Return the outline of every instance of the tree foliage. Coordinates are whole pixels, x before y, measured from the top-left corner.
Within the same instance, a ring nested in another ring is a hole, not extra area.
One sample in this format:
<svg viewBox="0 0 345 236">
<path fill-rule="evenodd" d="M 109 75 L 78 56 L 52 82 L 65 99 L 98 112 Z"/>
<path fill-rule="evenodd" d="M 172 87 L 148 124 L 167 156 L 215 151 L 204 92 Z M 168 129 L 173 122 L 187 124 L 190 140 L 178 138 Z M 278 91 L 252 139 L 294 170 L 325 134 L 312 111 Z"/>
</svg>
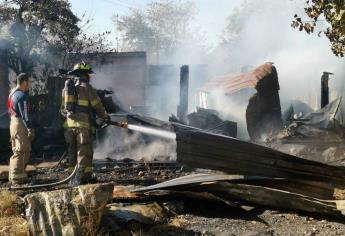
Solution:
<svg viewBox="0 0 345 236">
<path fill-rule="evenodd" d="M 222 37 L 221 42 L 223 44 L 232 44 L 239 40 L 242 31 L 246 23 L 252 14 L 258 10 L 259 8 L 256 3 L 246 1 L 240 6 L 242 7 L 234 9 L 231 15 L 227 17 L 224 29 L 223 30 L 221 37 Z"/>
<path fill-rule="evenodd" d="M 0 14 L 1 34 L 2 42 L 0 46 L 4 47 L 8 50 L 10 68 L 17 74 L 23 71 L 28 73 L 32 73 L 34 68 L 37 64 L 47 64 L 51 68 L 56 68 L 68 64 L 66 60 L 68 55 L 76 55 L 81 52 L 98 51 L 105 50 L 104 37 L 105 33 L 101 35 L 91 36 L 87 36 L 80 25 L 80 20 L 71 10 L 69 2 L 65 0 L 9 0 L 0 2 Z"/>
<path fill-rule="evenodd" d="M 315 32 L 315 28 L 320 21 L 326 21 L 326 25 L 325 29 L 319 31 L 317 35 L 321 35 L 323 33 L 327 36 L 331 43 L 331 49 L 335 55 L 343 57 L 345 52 L 345 0 L 310 0 L 306 1 L 307 6 L 304 9 L 308 19 L 304 20 L 296 14 L 291 26 L 301 31 L 304 31 L 310 34 Z"/>
<path fill-rule="evenodd" d="M 159 54 L 161 50 L 172 50 L 182 43 L 193 34 L 190 28 L 190 24 L 196 13 L 195 5 L 191 2 L 164 0 L 153 2 L 148 4 L 146 9 L 132 9 L 130 13 L 120 18 L 119 29 L 122 34 L 122 39 L 129 50 L 142 50 L 156 55 L 157 64 L 159 61 Z"/>
<path fill-rule="evenodd" d="M 32 72 L 35 63 L 41 59 L 39 56 L 44 49 L 57 45 L 66 45 L 72 39 L 78 36 L 80 29 L 77 24 L 79 20 L 71 11 L 68 2 L 62 0 L 38 1 L 13 0 L 0 4 L 0 23 L 7 26 L 8 33 L 6 42 L 9 55 L 9 65 L 17 74 L 21 71 Z"/>
</svg>

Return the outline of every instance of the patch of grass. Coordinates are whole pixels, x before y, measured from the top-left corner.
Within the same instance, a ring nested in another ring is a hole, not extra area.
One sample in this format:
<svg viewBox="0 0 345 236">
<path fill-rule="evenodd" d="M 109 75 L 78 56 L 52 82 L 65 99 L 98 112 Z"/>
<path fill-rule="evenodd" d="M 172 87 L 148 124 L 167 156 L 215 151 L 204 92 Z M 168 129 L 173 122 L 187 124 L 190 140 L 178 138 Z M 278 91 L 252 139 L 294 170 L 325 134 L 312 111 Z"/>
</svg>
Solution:
<svg viewBox="0 0 345 236">
<path fill-rule="evenodd" d="M 83 234 L 87 236 L 97 236 L 98 234 L 98 228 L 99 226 L 98 221 L 99 215 L 100 214 L 89 211 L 87 216 L 83 217 L 83 224 L 82 222 L 83 228 Z"/>
<path fill-rule="evenodd" d="M 18 201 L 18 199 L 17 195 L 9 191 L 1 191 L 0 194 L 0 217 L 13 215 L 20 214 L 20 208 L 17 199 Z"/>
<path fill-rule="evenodd" d="M 188 221 L 181 216 L 176 216 L 178 217 L 175 217 L 170 220 L 168 225 L 171 226 L 177 227 L 178 228 L 182 228 L 186 226 L 188 222 Z"/>
<path fill-rule="evenodd" d="M 8 216 L 4 217 L 0 217 L 0 235 L 3 236 L 29 236 L 29 228 L 26 220 L 19 216 L 13 216 L 9 217 Z"/>
<path fill-rule="evenodd" d="M 1 191 L 0 194 L 0 236 L 29 236 L 29 229 L 28 224 L 26 220 L 20 216 L 20 202 L 18 197 L 15 193 L 8 191 Z"/>
</svg>

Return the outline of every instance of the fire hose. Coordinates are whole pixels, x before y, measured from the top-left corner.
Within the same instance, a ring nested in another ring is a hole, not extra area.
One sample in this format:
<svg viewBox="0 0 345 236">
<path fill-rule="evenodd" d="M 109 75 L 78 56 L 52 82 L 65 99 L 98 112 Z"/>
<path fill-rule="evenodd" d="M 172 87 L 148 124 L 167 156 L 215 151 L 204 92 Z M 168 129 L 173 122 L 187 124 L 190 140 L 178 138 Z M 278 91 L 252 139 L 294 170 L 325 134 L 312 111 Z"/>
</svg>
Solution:
<svg viewBox="0 0 345 236">
<path fill-rule="evenodd" d="M 57 186 L 65 183 L 71 180 L 75 175 L 78 169 L 78 165 L 76 165 L 76 166 L 71 174 L 66 178 L 60 181 L 52 183 L 35 185 L 21 186 L 17 186 L 6 188 L 0 188 L 0 190 L 30 190 L 42 188 L 49 188 Z M 111 121 L 112 120 L 108 121 L 103 125 L 100 127 L 103 128 L 110 125 L 119 127 L 124 128 L 128 128 L 128 123 L 126 122 L 121 122 Z M 59 166 L 63 159 L 67 156 L 67 152 L 64 152 L 58 163 L 53 169 L 54 170 Z"/>
<path fill-rule="evenodd" d="M 0 188 L 0 190 L 30 190 L 44 188 L 50 188 L 55 187 L 68 182 L 69 181 L 74 177 L 78 169 L 78 165 L 76 165 L 76 166 L 71 174 L 66 178 L 60 181 L 52 183 L 42 184 L 37 185 L 17 186 L 11 186 L 8 188 Z M 105 124 L 108 125 L 112 125 L 117 126 L 123 128 L 127 128 L 128 126 L 127 122 L 123 122 L 109 121 Z M 53 169 L 54 170 L 59 166 L 63 159 L 67 156 L 67 152 L 64 152 L 58 163 Z"/>
<path fill-rule="evenodd" d="M 21 186 L 12 186 L 8 188 L 0 188 L 0 190 L 30 190 L 42 188 L 49 188 L 53 187 L 66 183 L 72 179 L 75 175 L 78 169 L 78 165 L 76 165 L 72 173 L 66 178 L 60 181 L 52 183 L 44 184 L 35 185 Z"/>
</svg>

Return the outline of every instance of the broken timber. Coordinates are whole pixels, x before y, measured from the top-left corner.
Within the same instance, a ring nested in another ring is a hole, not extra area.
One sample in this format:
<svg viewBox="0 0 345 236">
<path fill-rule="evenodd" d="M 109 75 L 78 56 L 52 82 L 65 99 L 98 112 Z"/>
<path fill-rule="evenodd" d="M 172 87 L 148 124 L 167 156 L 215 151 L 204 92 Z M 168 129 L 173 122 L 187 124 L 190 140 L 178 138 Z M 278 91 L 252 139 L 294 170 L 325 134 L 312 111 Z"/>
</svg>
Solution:
<svg viewBox="0 0 345 236">
<path fill-rule="evenodd" d="M 229 137 L 205 132 L 201 130 L 188 127 L 177 124 L 174 124 L 177 137 L 177 161 L 190 167 L 216 170 L 223 171 L 229 174 L 236 174 L 254 176 L 261 176 L 279 178 L 283 178 L 295 180 L 304 180 L 328 182 L 342 186 L 345 185 L 345 168 L 327 165 L 313 161 L 307 160 L 258 145 Z"/>
<path fill-rule="evenodd" d="M 308 186 L 314 185 L 316 187 L 318 183 L 309 183 L 304 181 L 299 183 L 298 188 L 288 190 L 291 186 L 282 179 L 254 177 L 223 175 L 197 174 L 182 177 L 151 186 L 146 187 L 134 190 L 136 192 L 144 192 L 146 195 L 157 194 L 157 190 L 163 190 L 177 191 L 189 193 L 192 192 L 208 193 L 231 202 L 234 200 L 251 204 L 275 208 L 325 214 L 341 218 L 345 216 L 345 200 L 335 200 L 333 194 L 336 190 L 330 187 L 319 192 L 308 191 Z M 168 191 L 161 193 L 170 194 L 172 193 Z M 307 190 L 303 190 L 305 187 Z"/>
</svg>

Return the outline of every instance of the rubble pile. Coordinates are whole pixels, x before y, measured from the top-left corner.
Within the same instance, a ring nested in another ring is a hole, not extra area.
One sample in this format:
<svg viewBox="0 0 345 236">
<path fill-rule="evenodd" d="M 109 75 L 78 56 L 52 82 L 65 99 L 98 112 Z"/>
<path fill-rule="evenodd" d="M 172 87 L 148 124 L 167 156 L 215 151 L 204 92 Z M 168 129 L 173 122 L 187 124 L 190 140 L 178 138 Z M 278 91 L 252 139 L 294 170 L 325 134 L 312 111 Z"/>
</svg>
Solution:
<svg viewBox="0 0 345 236">
<path fill-rule="evenodd" d="M 210 206 L 220 204 L 236 211 L 250 212 L 253 207 L 261 206 L 266 208 L 283 209 L 298 212 L 307 212 L 324 216 L 343 218 L 345 213 L 345 188 L 343 180 L 345 173 L 345 167 L 333 166 L 303 159 L 265 147 L 226 136 L 214 134 L 190 127 L 177 124 L 173 124 L 177 135 L 177 164 L 173 162 L 145 162 L 124 160 L 120 161 L 113 160 L 95 161 L 94 168 L 105 184 L 85 185 L 74 188 L 67 188 L 61 185 L 62 189 L 51 191 L 35 192 L 25 196 L 26 217 L 28 226 L 32 235 L 74 235 L 99 233 L 103 234 L 127 235 L 122 232 L 140 232 L 144 230 L 154 230 L 157 225 L 164 225 L 175 232 L 179 232 L 170 220 L 189 212 L 188 201 L 195 207 L 201 206 L 196 202 L 207 202 Z M 208 169 L 207 173 L 200 174 L 201 170 L 190 172 L 181 172 L 183 165 L 194 168 Z M 46 164 L 36 165 L 36 170 L 53 170 L 57 163 L 50 165 Z M 149 176 L 161 176 L 154 181 L 147 181 Z M 170 180 L 164 182 L 163 174 Z M 117 177 L 127 178 L 125 182 Z M 118 186 L 119 182 L 127 186 Z M 101 178 L 106 175 L 108 179 Z M 54 171 L 60 171 L 60 167 Z"/>
<path fill-rule="evenodd" d="M 304 159 L 312 160 L 326 164 L 337 165 L 342 165 L 345 158 L 344 154 L 345 148 L 343 140 L 344 136 L 344 123 L 343 119 L 344 109 L 344 105 L 342 97 L 336 99 L 324 107 L 316 111 L 310 111 L 306 113 L 296 114 L 293 110 L 285 119 L 286 128 L 282 129 L 276 139 L 269 146 L 287 153 L 298 156 Z"/>
<path fill-rule="evenodd" d="M 164 232 L 175 232 L 170 235 L 195 235 L 194 231 L 184 230 L 184 226 L 190 224 L 180 216 L 198 210 L 207 217 L 212 211 L 212 207 L 220 207 L 220 212 L 227 211 L 249 214 L 256 208 L 286 210 L 306 214 L 314 214 L 320 217 L 343 219 L 345 214 L 345 167 L 339 164 L 343 159 L 343 111 L 342 99 L 339 98 L 319 110 L 297 115 L 293 108 L 284 113 L 282 122 L 285 126 L 277 137 L 268 128 L 264 133 L 273 135 L 265 140 L 261 139 L 263 133 L 256 129 L 257 115 L 264 112 L 253 113 L 249 108 L 247 120 L 253 118 L 252 131 L 259 136 L 250 142 L 237 139 L 237 123 L 221 119 L 215 110 L 199 108 L 188 116 L 185 110 L 187 125 L 177 119 L 166 122 L 132 113 L 113 114 L 111 124 L 133 138 L 135 142 L 120 142 L 119 149 L 114 142 L 114 148 L 108 153 L 100 150 L 101 159 L 93 160 L 93 170 L 97 177 L 97 184 L 72 187 L 66 183 L 73 174 L 66 171 L 68 165 L 65 152 L 58 162 L 46 162 L 45 155 L 50 150 L 57 150 L 57 146 L 42 149 L 41 163 L 28 166 L 26 171 L 32 176 L 32 183 L 21 188 L 11 188 L 20 195 L 15 201 L 21 198 L 21 208 L 14 210 L 8 207 L 4 210 L 0 208 L 0 213 L 11 211 L 16 212 L 15 218 L 24 228 L 24 235 L 105 235 L 133 235 L 151 231 L 156 235 L 163 232 L 161 227 L 165 227 Z M 159 158 L 146 158 L 145 153 L 133 152 L 133 148 L 149 145 L 161 140 L 163 145 L 173 147 L 173 151 Z M 104 129 L 97 133 L 98 143 L 109 139 L 109 132 Z M 0 167 L 0 180 L 7 181 L 8 167 L 4 165 Z M 280 104 L 278 95 L 279 85 L 271 99 Z M 6 228 L 5 235 L 10 235 L 13 229 L 12 225 Z M 277 117 L 274 132 L 280 124 L 281 116 Z M 156 134 L 164 132 L 171 134 L 168 138 Z M 262 74 L 261 83 L 265 83 L 266 74 Z M 151 132 L 143 132 L 144 129 L 154 131 L 156 135 Z M 277 75 L 273 74 L 272 78 L 277 81 Z M 265 121 L 266 117 L 261 117 L 261 122 Z M 135 126 L 141 129 L 129 128 Z M 202 233 L 196 235 L 209 235 Z M 308 153 L 307 157 L 302 153 Z"/>
<path fill-rule="evenodd" d="M 214 110 L 201 108 L 197 108 L 197 111 L 192 113 L 187 116 L 189 122 L 188 123 L 190 126 L 202 129 L 207 130 L 210 132 L 224 135 L 232 137 L 237 137 L 237 123 L 233 122 L 234 121 L 223 120 L 220 118 L 218 112 Z"/>
</svg>

